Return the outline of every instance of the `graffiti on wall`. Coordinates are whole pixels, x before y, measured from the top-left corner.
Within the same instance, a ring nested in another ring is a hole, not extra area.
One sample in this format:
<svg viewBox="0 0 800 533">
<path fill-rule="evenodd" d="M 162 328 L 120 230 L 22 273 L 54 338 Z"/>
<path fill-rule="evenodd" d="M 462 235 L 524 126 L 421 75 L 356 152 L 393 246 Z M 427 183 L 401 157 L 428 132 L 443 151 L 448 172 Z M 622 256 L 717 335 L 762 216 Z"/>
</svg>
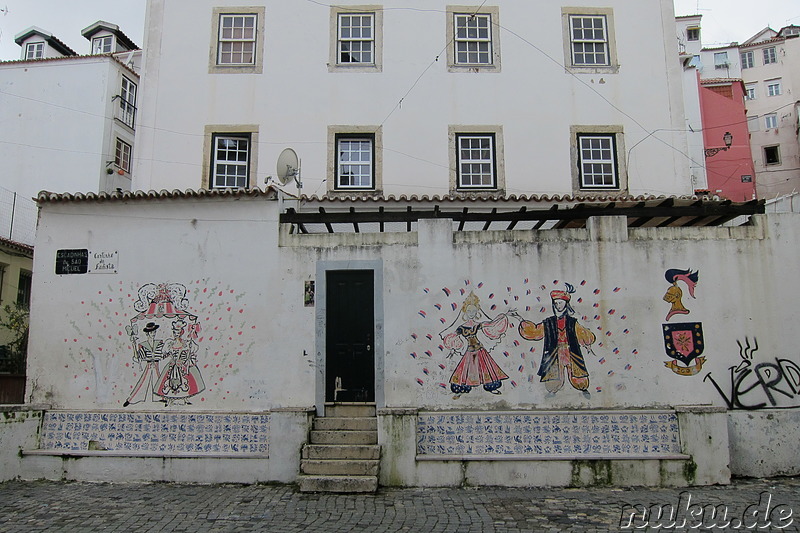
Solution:
<svg viewBox="0 0 800 533">
<path fill-rule="evenodd" d="M 265 393 L 256 389 L 256 384 L 243 380 L 244 384 L 233 386 L 231 379 L 240 375 L 242 363 L 254 349 L 256 326 L 248 322 L 243 293 L 227 284 L 205 279 L 196 279 L 188 282 L 130 283 L 111 283 L 76 303 L 77 312 L 69 322 L 74 334 L 64 338 L 66 360 L 63 368 L 73 380 L 71 387 L 78 399 L 87 396 L 100 404 L 129 405 L 159 405 L 178 406 L 190 403 L 245 401 Z"/>
<path fill-rule="evenodd" d="M 599 288 L 590 288 L 585 280 L 573 285 L 559 280 L 537 285 L 525 278 L 515 287 L 490 288 L 483 283 L 467 279 L 437 290 L 422 289 L 430 306 L 418 310 L 418 321 L 411 333 L 411 357 L 416 360 L 420 373 L 414 378 L 419 387 L 417 396 L 420 401 L 433 401 L 448 393 L 456 400 L 478 387 L 494 395 L 520 390 L 545 392 L 545 398 L 551 398 L 567 384 L 586 399 L 608 386 L 599 381 L 590 388 L 589 373 L 600 372 L 609 377 L 632 371 L 639 352 L 625 337 L 631 334 L 625 313 L 610 306 Z M 619 391 L 625 390 L 625 379 L 620 379 L 612 386 Z M 624 290 L 618 286 L 609 291 L 612 295 Z M 620 344 L 630 347 L 623 351 Z"/>
<path fill-rule="evenodd" d="M 745 337 L 744 342 L 738 341 L 740 361 L 738 365 L 729 367 L 729 376 L 720 383 L 709 371 L 703 381 L 710 381 L 730 409 L 752 410 L 765 408 L 796 407 L 800 402 L 800 365 L 788 359 L 775 357 L 774 361 L 755 363 L 754 355 L 759 349 L 758 342 L 755 337 L 751 340 Z"/>
<path fill-rule="evenodd" d="M 662 324 L 662 334 L 665 352 L 673 360 L 664 362 L 664 365 L 677 375 L 684 376 L 698 375 L 707 359 L 701 356 L 704 350 L 704 342 L 702 322 L 682 322 L 682 323 Z M 685 284 L 691 298 L 695 299 L 695 291 L 699 278 L 699 272 L 688 269 L 668 269 L 665 273 L 665 279 L 670 285 L 663 297 L 664 301 L 671 305 L 664 320 L 668 321 L 676 315 L 686 315 L 691 312 L 683 305 L 683 291 L 677 282 Z"/>
</svg>

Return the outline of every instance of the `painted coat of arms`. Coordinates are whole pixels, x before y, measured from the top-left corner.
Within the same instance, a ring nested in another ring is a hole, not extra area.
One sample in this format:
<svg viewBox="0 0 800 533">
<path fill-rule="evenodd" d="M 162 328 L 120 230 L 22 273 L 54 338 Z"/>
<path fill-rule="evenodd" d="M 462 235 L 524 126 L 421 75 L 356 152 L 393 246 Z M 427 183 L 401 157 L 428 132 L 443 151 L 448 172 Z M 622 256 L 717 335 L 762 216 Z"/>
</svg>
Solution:
<svg viewBox="0 0 800 533">
<path fill-rule="evenodd" d="M 665 362 L 665 366 L 677 374 L 685 376 L 695 375 L 701 371 L 706 358 L 701 356 L 704 346 L 702 324 L 698 322 L 689 322 L 685 323 L 663 324 L 664 343 L 666 354 L 674 360 Z"/>
</svg>

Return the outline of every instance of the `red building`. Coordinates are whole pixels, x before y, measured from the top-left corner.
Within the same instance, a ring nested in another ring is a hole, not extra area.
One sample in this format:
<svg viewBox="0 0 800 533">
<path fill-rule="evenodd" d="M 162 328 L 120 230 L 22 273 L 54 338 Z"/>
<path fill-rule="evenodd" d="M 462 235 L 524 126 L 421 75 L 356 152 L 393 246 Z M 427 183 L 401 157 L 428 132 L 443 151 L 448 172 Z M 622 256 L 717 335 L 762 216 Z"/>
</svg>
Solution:
<svg viewBox="0 0 800 533">
<path fill-rule="evenodd" d="M 745 88 L 741 79 L 700 79 L 700 102 L 705 150 L 705 158 L 708 186 L 710 192 L 737 202 L 756 199 L 755 171 L 751 153 L 747 116 L 745 106 Z"/>
</svg>

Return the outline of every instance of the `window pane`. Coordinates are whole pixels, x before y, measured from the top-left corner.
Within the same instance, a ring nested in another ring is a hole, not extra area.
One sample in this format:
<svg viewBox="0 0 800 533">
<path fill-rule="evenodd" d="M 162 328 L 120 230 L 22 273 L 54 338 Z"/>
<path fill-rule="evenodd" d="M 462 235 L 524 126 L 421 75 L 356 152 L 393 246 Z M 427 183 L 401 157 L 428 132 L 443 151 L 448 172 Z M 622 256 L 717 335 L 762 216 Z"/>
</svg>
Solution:
<svg viewBox="0 0 800 533">
<path fill-rule="evenodd" d="M 247 187 L 249 172 L 249 151 L 250 141 L 248 137 L 225 136 L 220 135 L 215 137 L 215 158 L 213 163 L 214 173 L 211 187 Z"/>
<path fill-rule="evenodd" d="M 615 148 L 613 136 L 605 135 L 583 135 L 579 137 L 579 146 L 581 177 L 581 188 L 618 188 L 618 181 L 615 157 Z"/>
<path fill-rule="evenodd" d="M 462 64 L 489 65 L 493 64 L 492 51 L 491 22 L 491 14 L 454 14 L 455 50 L 455 64 Z"/>
<path fill-rule="evenodd" d="M 339 58 L 339 63 L 373 64 L 374 34 L 373 30 L 374 20 L 374 14 L 339 14 L 338 42 Z"/>
<path fill-rule="evenodd" d="M 221 15 L 220 25 L 218 64 L 243 65 L 254 64 L 255 54 L 256 29 L 257 15 Z"/>
<path fill-rule="evenodd" d="M 368 188 L 373 188 L 373 139 L 355 138 L 345 138 L 339 138 L 337 148 L 338 158 L 337 187 Z"/>
<path fill-rule="evenodd" d="M 492 188 L 496 187 L 494 156 L 494 134 L 480 135 L 463 134 L 457 136 L 458 161 L 459 167 L 458 188 Z"/>
</svg>

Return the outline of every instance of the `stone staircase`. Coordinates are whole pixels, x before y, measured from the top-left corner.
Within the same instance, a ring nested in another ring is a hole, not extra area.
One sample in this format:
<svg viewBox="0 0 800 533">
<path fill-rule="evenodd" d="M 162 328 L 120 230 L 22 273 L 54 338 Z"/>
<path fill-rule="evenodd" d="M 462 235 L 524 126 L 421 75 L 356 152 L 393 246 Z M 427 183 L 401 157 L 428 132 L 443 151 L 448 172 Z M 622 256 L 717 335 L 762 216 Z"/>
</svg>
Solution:
<svg viewBox="0 0 800 533">
<path fill-rule="evenodd" d="M 310 442 L 303 447 L 299 483 L 301 492 L 338 492 L 343 493 L 376 492 L 378 484 L 378 468 L 380 456 L 377 433 L 377 421 L 375 404 L 363 403 L 326 403 L 326 416 L 315 418 L 310 435 Z"/>
</svg>

